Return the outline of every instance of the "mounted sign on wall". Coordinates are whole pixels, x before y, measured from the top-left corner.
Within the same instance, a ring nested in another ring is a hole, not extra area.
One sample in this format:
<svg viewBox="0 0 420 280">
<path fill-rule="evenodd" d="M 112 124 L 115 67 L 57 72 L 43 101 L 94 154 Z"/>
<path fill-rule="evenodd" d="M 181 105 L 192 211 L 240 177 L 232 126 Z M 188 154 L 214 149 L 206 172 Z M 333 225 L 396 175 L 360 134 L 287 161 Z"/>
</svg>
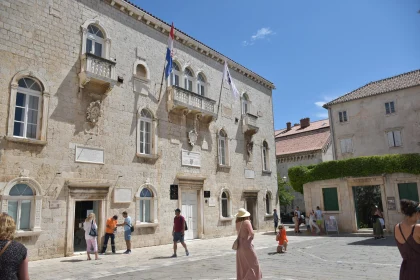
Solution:
<svg viewBox="0 0 420 280">
<path fill-rule="evenodd" d="M 173 200 L 178 200 L 178 185 L 170 185 L 170 199 Z"/>
<path fill-rule="evenodd" d="M 204 191 L 204 198 L 210 198 L 210 191 Z"/>
<path fill-rule="evenodd" d="M 132 200 L 132 189 L 130 188 L 115 188 L 114 191 L 114 203 L 130 203 Z"/>
</svg>

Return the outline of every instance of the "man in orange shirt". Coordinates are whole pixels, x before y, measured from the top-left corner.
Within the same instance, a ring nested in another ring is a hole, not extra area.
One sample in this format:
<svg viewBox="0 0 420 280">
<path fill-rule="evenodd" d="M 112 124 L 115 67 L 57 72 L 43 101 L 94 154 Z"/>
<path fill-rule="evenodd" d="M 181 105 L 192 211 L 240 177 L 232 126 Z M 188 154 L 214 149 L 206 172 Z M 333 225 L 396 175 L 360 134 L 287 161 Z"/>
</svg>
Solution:
<svg viewBox="0 0 420 280">
<path fill-rule="evenodd" d="M 116 215 L 112 216 L 114 217 L 109 218 L 106 222 L 106 226 L 104 242 L 103 247 L 101 254 L 105 254 L 106 252 L 108 241 L 110 237 L 111 239 L 111 241 L 112 253 L 116 254 L 115 247 L 115 232 L 117 228 L 117 224 L 118 216 Z"/>
</svg>

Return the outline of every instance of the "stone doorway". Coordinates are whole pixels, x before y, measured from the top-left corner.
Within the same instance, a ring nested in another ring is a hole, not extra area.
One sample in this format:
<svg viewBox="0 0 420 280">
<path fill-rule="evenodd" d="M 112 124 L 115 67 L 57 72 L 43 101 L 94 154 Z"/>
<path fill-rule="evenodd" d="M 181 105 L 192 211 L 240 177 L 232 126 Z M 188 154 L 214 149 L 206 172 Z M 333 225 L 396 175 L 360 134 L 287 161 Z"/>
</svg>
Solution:
<svg viewBox="0 0 420 280">
<path fill-rule="evenodd" d="M 373 216 L 374 207 L 377 205 L 382 212 L 383 210 L 382 204 L 381 189 L 379 185 L 374 185 L 370 186 L 353 186 L 352 188 L 354 200 L 355 213 L 356 219 L 357 230 L 364 229 L 368 229 L 372 230 L 373 226 L 372 218 Z"/>
<path fill-rule="evenodd" d="M 73 244 L 74 252 L 82 252 L 86 251 L 86 247 L 85 232 L 83 228 L 83 224 L 87 216 L 92 212 L 96 215 L 96 223 L 98 224 L 100 223 L 99 218 L 99 207 L 100 201 L 75 201 L 74 228 L 74 235 Z"/>
<path fill-rule="evenodd" d="M 250 219 L 254 230 L 258 229 L 259 228 L 258 217 L 258 191 L 248 191 L 243 193 L 245 200 L 245 208 L 251 215 Z"/>
<path fill-rule="evenodd" d="M 83 240 L 78 240 L 80 233 L 77 234 L 80 221 L 84 220 L 88 210 L 97 211 L 96 216 L 98 227 L 98 243 L 102 245 L 102 237 L 104 236 L 104 232 L 106 217 L 106 210 L 108 207 L 108 198 L 110 183 L 78 181 L 70 181 L 66 183 L 68 188 L 67 219 L 67 224 L 65 242 L 65 256 L 72 256 L 77 251 L 86 251 L 85 242 L 83 242 L 84 238 L 84 231 L 82 228 L 83 236 Z M 86 209 L 89 207 L 94 209 Z"/>
</svg>

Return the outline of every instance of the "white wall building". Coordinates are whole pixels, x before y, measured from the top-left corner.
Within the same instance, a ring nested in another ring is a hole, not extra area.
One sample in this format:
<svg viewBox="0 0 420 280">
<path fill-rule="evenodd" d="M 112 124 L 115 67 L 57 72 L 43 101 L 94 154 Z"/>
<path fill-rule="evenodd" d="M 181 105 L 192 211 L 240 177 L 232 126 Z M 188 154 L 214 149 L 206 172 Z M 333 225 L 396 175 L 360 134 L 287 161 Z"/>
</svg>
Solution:
<svg viewBox="0 0 420 280">
<path fill-rule="evenodd" d="M 41 0 L 36 1 L 1 1 L 0 36 L 0 54 L 2 58 L 0 85 L 0 208 L 14 217 L 18 225 L 17 238 L 28 247 L 30 260 L 64 256 L 85 250 L 83 232 L 78 226 L 91 210 L 98 216 L 100 237 L 104 234 L 105 219 L 115 214 L 127 210 L 134 222 L 133 247 L 149 246 L 170 243 L 175 208 L 181 208 L 188 223 L 187 239 L 216 237 L 235 234 L 233 213 L 241 206 L 251 212 L 253 225 L 257 230 L 272 229 L 271 213 L 276 204 L 277 176 L 275 170 L 274 130 L 272 108 L 272 83 L 179 30 L 175 31 L 174 70 L 170 80 L 160 85 L 170 25 L 124 0 L 67 0 L 57 1 Z M 223 87 L 219 104 L 224 59 L 227 59 L 234 82 L 242 95 L 240 99 L 234 99 L 227 85 Z M 117 249 L 125 248 L 121 229 L 117 237 Z"/>
</svg>

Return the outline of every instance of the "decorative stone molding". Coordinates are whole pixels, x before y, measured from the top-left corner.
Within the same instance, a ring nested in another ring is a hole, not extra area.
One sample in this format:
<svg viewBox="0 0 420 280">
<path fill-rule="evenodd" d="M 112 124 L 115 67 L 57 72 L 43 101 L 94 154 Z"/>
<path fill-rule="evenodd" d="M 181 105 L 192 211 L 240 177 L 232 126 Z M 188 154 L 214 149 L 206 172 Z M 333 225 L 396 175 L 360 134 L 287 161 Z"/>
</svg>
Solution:
<svg viewBox="0 0 420 280">
<path fill-rule="evenodd" d="M 150 183 L 146 183 L 142 185 L 141 185 L 138 190 L 135 196 L 136 204 L 135 213 L 136 219 L 135 226 L 138 227 L 154 227 L 158 226 L 159 222 L 158 221 L 158 197 L 156 188 L 151 184 Z M 145 198 L 140 198 L 140 192 L 145 188 L 149 189 L 152 193 L 152 197 L 147 199 L 151 200 L 150 205 L 150 216 L 151 222 L 141 222 L 140 211 L 140 201 Z"/>
<path fill-rule="evenodd" d="M 254 142 L 252 141 L 248 141 L 246 145 L 247 153 L 249 157 L 251 157 L 253 152 Z"/>
<path fill-rule="evenodd" d="M 91 102 L 88 108 L 87 109 L 87 115 L 86 117 L 88 122 L 95 124 L 99 121 L 99 117 L 101 117 L 101 103 L 98 99 L 98 101 Z"/>
<path fill-rule="evenodd" d="M 198 138 L 198 134 L 194 128 L 193 130 L 191 130 L 188 134 L 189 142 L 191 146 L 194 146 Z"/>
</svg>

